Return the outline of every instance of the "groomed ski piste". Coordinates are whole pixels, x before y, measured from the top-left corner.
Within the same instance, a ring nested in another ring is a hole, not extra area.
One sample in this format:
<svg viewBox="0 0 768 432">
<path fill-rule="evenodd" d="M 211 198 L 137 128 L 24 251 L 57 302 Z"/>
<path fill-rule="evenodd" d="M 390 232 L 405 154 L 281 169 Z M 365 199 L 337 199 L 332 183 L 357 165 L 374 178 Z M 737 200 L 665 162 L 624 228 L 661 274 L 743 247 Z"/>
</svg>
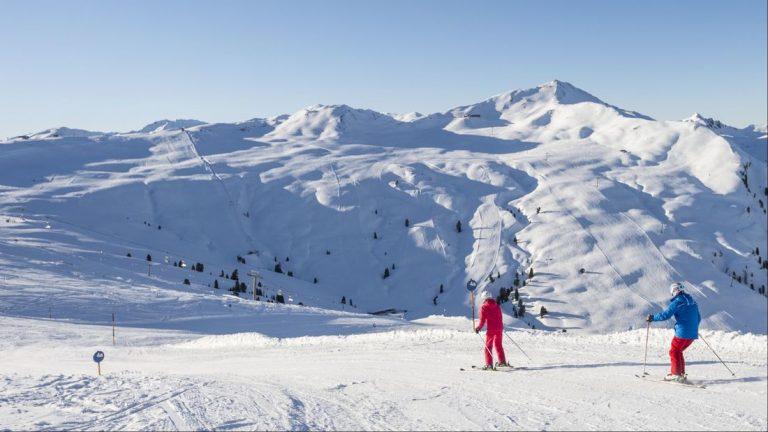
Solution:
<svg viewBox="0 0 768 432">
<path fill-rule="evenodd" d="M 768 430 L 768 364 L 764 257 L 766 253 L 766 128 L 734 128 L 697 115 L 683 121 L 658 121 L 607 104 L 569 84 L 556 81 L 437 114 L 395 116 L 341 106 L 315 106 L 291 115 L 232 124 L 161 121 L 131 133 L 102 133 L 60 128 L 0 142 L 0 430 L 317 430 Z M 658 312 L 667 304 L 669 282 L 682 279 L 702 310 L 702 336 L 735 373 L 733 377 L 701 339 L 685 351 L 690 385 L 659 382 L 668 371 L 671 322 L 651 324 L 645 366 L 645 314 Z M 500 287 L 512 287 L 516 275 L 525 282 L 517 288 L 527 315 L 515 319 L 512 301 L 502 304 L 507 335 L 524 349 L 530 360 L 505 337 L 506 356 L 516 368 L 487 372 L 474 369 L 483 364 L 483 335 L 473 333 L 466 282 L 473 279 L 496 296 Z M 259 271 L 262 294 L 254 301 L 248 271 Z M 248 288 L 236 296 L 229 277 L 235 268 Z M 99 376 L 92 355 L 98 350 L 105 352 Z M 265 301 L 281 292 L 286 304 Z M 202 272 L 190 270 L 197 261 L 206 267 Z"/>
</svg>

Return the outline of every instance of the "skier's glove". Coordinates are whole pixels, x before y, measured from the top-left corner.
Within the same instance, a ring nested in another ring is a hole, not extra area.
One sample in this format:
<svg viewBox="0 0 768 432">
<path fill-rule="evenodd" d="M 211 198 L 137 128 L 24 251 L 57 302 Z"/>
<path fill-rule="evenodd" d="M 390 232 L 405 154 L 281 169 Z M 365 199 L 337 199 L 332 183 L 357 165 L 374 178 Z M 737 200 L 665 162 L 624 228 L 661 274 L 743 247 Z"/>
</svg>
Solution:
<svg viewBox="0 0 768 432">
<path fill-rule="evenodd" d="M 475 332 L 479 334 L 480 329 L 476 328 L 475 329 L 474 328 Z"/>
<path fill-rule="evenodd" d="M 648 322 L 652 322 L 653 320 L 653 315 L 647 315 L 646 320 Z"/>
</svg>

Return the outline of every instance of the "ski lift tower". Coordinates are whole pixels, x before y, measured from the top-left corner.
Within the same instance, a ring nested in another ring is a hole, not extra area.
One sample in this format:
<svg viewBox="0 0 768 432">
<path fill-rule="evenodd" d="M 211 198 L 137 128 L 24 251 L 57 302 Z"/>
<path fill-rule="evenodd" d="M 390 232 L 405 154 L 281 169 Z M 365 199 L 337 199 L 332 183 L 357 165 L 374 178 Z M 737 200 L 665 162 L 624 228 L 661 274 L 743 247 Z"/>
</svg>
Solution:
<svg viewBox="0 0 768 432">
<path fill-rule="evenodd" d="M 254 270 L 252 270 L 248 272 L 248 276 L 252 276 L 253 286 L 253 300 L 256 300 L 256 296 L 258 281 L 261 277 L 259 273 Z"/>
</svg>

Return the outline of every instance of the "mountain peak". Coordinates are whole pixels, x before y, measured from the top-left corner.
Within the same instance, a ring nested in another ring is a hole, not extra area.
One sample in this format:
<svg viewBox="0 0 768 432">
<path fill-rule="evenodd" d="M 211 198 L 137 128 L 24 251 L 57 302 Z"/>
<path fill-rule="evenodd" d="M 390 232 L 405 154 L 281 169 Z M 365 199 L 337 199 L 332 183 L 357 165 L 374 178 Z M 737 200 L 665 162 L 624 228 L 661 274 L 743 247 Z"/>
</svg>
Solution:
<svg viewBox="0 0 768 432">
<path fill-rule="evenodd" d="M 337 138 L 346 133 L 353 132 L 367 133 L 383 126 L 392 125 L 400 122 L 390 116 L 373 110 L 354 108 L 344 104 L 338 105 L 330 105 L 316 104 L 303 109 L 293 114 L 282 122 L 275 130 L 273 135 L 302 136 L 324 139 Z"/>
<path fill-rule="evenodd" d="M 147 125 L 138 131 L 142 133 L 151 133 L 163 131 L 177 130 L 206 124 L 205 122 L 193 119 L 182 119 L 172 120 L 164 119 L 162 120 L 156 121 Z"/>
<path fill-rule="evenodd" d="M 693 123 L 699 125 L 705 126 L 711 129 L 719 129 L 727 126 L 720 121 L 713 118 L 709 118 L 705 117 L 696 111 L 694 114 L 687 118 L 681 121 Z"/>
<path fill-rule="evenodd" d="M 62 137 L 71 138 L 92 137 L 106 134 L 103 132 L 92 131 L 65 127 L 58 127 L 49 129 L 33 134 L 32 137 L 37 139 L 52 138 L 57 138 Z"/>
</svg>

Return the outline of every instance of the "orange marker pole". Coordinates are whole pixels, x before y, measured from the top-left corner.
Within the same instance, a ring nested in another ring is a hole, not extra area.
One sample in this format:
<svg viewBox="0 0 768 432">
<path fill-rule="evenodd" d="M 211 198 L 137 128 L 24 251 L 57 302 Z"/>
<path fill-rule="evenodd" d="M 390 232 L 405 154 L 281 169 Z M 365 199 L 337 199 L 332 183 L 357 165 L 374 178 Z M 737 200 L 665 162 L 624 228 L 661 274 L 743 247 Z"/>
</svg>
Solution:
<svg viewBox="0 0 768 432">
<path fill-rule="evenodd" d="M 475 324 L 475 299 L 474 292 L 473 290 L 470 294 L 471 299 L 472 317 L 473 328 L 471 329 L 474 331 L 476 327 Z"/>
</svg>

